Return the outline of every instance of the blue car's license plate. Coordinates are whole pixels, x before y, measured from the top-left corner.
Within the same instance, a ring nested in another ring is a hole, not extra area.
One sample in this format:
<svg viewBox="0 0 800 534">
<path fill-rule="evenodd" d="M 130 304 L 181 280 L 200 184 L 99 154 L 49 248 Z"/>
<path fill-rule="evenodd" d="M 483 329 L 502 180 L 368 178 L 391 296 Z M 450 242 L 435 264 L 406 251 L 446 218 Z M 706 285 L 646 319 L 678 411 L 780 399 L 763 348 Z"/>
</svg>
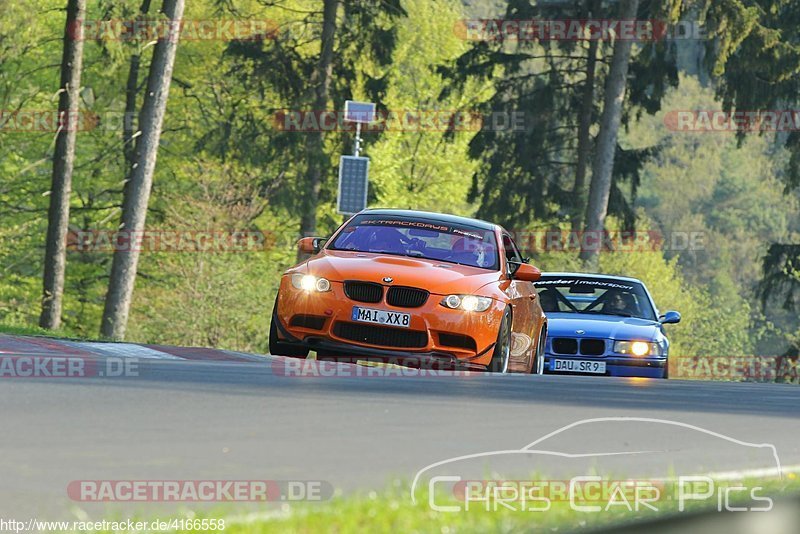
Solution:
<svg viewBox="0 0 800 534">
<path fill-rule="evenodd" d="M 552 361 L 551 371 L 558 372 L 571 372 L 595 374 L 605 374 L 606 370 L 606 362 L 578 360 L 563 360 L 557 359 Z"/>
</svg>

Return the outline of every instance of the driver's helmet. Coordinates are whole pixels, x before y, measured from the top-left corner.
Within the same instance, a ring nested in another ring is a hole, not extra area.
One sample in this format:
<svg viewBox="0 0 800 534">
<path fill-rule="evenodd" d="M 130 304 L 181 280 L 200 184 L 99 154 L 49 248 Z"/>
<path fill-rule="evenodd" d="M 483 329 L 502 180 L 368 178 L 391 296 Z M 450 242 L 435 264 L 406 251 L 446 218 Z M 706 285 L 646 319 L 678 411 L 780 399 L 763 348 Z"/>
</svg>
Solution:
<svg viewBox="0 0 800 534">
<path fill-rule="evenodd" d="M 627 292 L 616 290 L 610 290 L 606 297 L 603 309 L 605 311 L 622 312 L 631 314 L 635 314 L 637 311 L 637 306 L 633 295 Z"/>
<path fill-rule="evenodd" d="M 382 252 L 399 253 L 405 252 L 402 240 L 402 234 L 395 229 L 391 228 L 375 228 L 370 238 L 369 249 Z"/>
<path fill-rule="evenodd" d="M 455 253 L 460 253 L 469 252 L 474 253 L 481 248 L 483 244 L 482 240 L 473 238 L 465 237 L 460 237 L 455 240 L 452 246 L 452 251 Z"/>
<path fill-rule="evenodd" d="M 539 294 L 540 301 L 540 305 L 543 311 L 548 312 L 556 312 L 559 310 L 558 303 L 558 297 L 554 289 L 546 289 Z"/>
<path fill-rule="evenodd" d="M 474 264 L 482 267 L 487 266 L 492 264 L 494 251 L 492 247 L 481 239 L 469 237 L 459 237 L 453 244 L 451 249 L 454 257 L 458 258 L 465 263 Z"/>
</svg>

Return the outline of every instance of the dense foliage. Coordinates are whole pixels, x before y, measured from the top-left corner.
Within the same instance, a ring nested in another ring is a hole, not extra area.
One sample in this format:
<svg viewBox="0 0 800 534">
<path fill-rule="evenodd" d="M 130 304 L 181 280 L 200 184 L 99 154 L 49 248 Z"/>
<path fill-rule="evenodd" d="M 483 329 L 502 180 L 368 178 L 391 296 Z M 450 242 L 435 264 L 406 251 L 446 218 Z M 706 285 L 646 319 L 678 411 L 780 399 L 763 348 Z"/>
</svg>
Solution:
<svg viewBox="0 0 800 534">
<path fill-rule="evenodd" d="M 603 253 L 602 270 L 641 277 L 651 289 L 661 309 L 680 309 L 685 320 L 671 330 L 679 354 L 779 354 L 798 338 L 797 250 L 769 245 L 800 243 L 798 204 L 796 134 L 686 133 L 669 128 L 664 116 L 673 110 L 791 107 L 797 96 L 796 8 L 780 2 L 748 2 L 743 12 L 734 1 L 707 6 L 700 2 L 642 3 L 642 16 L 673 19 L 703 12 L 718 46 L 709 48 L 702 72 L 691 66 L 700 49 L 660 42 L 636 47 L 617 154 L 608 229 L 700 234 L 700 246 Z M 303 210 L 314 209 L 318 233 L 327 234 L 343 221 L 334 209 L 338 155 L 352 151 L 353 132 L 340 129 L 323 134 L 323 173 L 316 205 L 308 205 L 308 133 L 277 128 L 276 117 L 282 110 L 312 110 L 313 71 L 320 55 L 321 1 L 203 0 L 187 4 L 186 20 L 267 20 L 275 31 L 242 40 L 187 40 L 180 42 L 146 225 L 152 231 L 213 232 L 245 231 L 265 237 L 262 246 L 243 252 L 146 251 L 142 254 L 127 337 L 131 339 L 266 351 L 269 317 L 280 273 L 294 262 Z M 569 230 L 583 207 L 574 196 L 582 90 L 589 51 L 587 42 L 513 43 L 469 42 L 459 30 L 464 19 L 480 17 L 581 17 L 583 2 L 568 8 L 535 8 L 535 2 L 460 2 L 456 0 L 404 0 L 396 2 L 342 2 L 333 55 L 333 81 L 326 110 L 340 110 L 348 97 L 376 101 L 382 111 L 429 110 L 524 114 L 525 129 L 498 132 L 486 121 L 483 128 L 369 131 L 364 134 L 364 154 L 371 158 L 370 205 L 438 210 L 498 220 L 516 231 Z M 7 111 L 55 110 L 66 1 L 40 0 L 32 4 L 0 0 L 0 181 L 0 324 L 35 325 L 39 312 L 54 130 L 14 128 Z M 122 124 L 131 55 L 141 55 L 140 86 L 144 83 L 153 43 L 103 37 L 86 42 L 80 108 L 100 122 L 78 133 L 70 223 L 74 232 L 113 232 L 118 225 L 126 165 Z M 63 319 L 66 330 L 91 337 L 98 331 L 111 261 L 109 250 L 69 251 Z M 89 3 L 88 20 L 133 19 L 142 1 L 104 0 Z M 611 46 L 600 42 L 589 132 L 595 136 Z M 530 250 L 534 262 L 549 270 L 581 270 L 577 252 Z M 734 18 L 752 30 L 739 41 L 724 32 Z M 756 78 L 746 74 L 771 61 Z"/>
</svg>

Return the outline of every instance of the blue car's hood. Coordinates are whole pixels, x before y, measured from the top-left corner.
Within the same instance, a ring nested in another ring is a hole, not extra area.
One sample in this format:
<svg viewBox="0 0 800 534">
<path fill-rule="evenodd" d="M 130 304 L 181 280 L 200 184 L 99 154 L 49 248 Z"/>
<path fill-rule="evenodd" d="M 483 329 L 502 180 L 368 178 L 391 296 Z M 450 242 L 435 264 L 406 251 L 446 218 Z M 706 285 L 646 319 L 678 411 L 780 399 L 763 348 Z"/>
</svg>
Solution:
<svg viewBox="0 0 800 534">
<path fill-rule="evenodd" d="M 548 320 L 548 337 L 558 337 L 562 336 L 575 337 L 577 330 L 584 330 L 580 337 L 588 337 L 605 338 L 617 340 L 634 340 L 657 341 L 662 338 L 659 322 L 649 320 L 609 315 L 604 315 L 565 313 L 551 313 L 546 313 Z"/>
</svg>

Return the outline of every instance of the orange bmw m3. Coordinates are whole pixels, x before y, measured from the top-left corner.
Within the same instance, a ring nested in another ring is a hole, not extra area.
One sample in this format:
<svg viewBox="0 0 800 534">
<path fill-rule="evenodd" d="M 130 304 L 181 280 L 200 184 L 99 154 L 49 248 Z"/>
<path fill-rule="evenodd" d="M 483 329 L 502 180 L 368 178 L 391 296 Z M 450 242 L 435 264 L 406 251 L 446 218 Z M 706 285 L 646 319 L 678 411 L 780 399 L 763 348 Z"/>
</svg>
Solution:
<svg viewBox="0 0 800 534">
<path fill-rule="evenodd" d="M 547 325 L 534 284 L 542 273 L 523 258 L 508 232 L 498 225 L 475 219 L 428 212 L 387 209 L 372 209 L 359 212 L 342 225 L 329 239 L 307 238 L 301 240 L 298 247 L 313 256 L 283 273 L 273 313 L 269 339 L 271 354 L 303 358 L 313 349 L 319 359 L 343 361 L 370 360 L 424 368 L 482 370 L 497 372 L 542 373 Z"/>
</svg>

